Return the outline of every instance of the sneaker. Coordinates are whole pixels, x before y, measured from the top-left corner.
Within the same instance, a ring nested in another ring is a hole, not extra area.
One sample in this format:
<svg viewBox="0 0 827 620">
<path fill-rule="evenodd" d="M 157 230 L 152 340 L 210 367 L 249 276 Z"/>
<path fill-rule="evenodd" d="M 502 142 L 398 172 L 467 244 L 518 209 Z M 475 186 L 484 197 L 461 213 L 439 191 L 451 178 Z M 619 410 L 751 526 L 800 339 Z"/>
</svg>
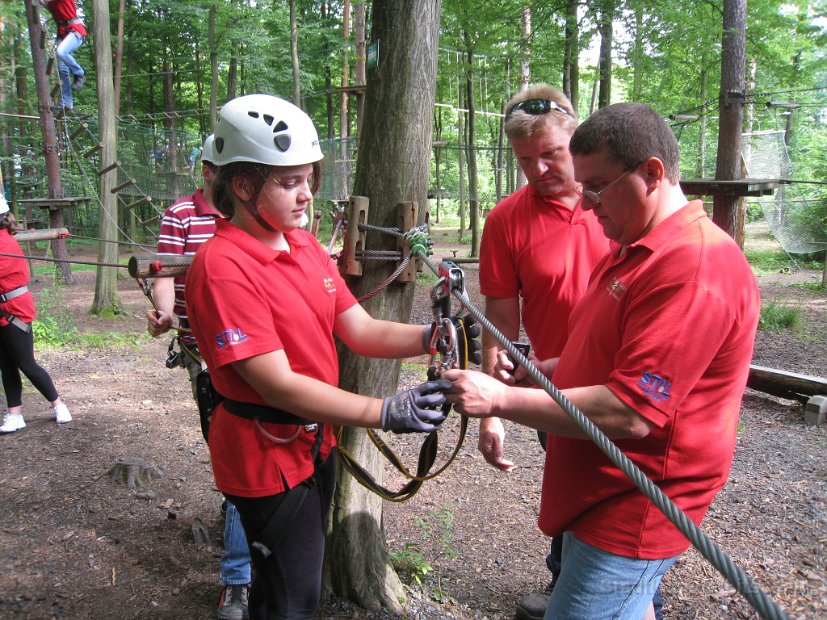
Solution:
<svg viewBox="0 0 827 620">
<path fill-rule="evenodd" d="M 25 427 L 26 425 L 24 420 L 22 414 L 13 414 L 7 412 L 4 416 L 3 423 L 0 427 L 0 433 L 12 433 Z"/>
<path fill-rule="evenodd" d="M 59 424 L 67 423 L 72 421 L 72 417 L 66 405 L 62 403 L 53 407 L 56 422 Z"/>
<path fill-rule="evenodd" d="M 85 75 L 75 75 L 72 82 L 71 89 L 74 91 L 78 91 L 82 89 L 85 83 L 86 79 Z"/>
<path fill-rule="evenodd" d="M 555 584 L 553 579 L 543 591 L 530 594 L 522 598 L 517 604 L 515 616 L 517 620 L 543 620 L 550 599 L 551 593 Z"/>
<path fill-rule="evenodd" d="M 217 617 L 221 620 L 248 620 L 249 616 L 248 611 L 249 584 L 245 585 L 225 585 L 222 589 L 218 604 L 218 612 Z"/>
</svg>

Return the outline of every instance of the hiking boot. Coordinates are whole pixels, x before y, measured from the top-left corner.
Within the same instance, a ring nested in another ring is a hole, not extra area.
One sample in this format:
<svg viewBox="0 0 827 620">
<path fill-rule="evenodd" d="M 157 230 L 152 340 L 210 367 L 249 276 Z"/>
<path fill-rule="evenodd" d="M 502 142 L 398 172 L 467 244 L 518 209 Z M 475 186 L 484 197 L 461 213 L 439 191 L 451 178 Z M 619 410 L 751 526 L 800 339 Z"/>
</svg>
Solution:
<svg viewBox="0 0 827 620">
<path fill-rule="evenodd" d="M 245 585 L 225 585 L 222 589 L 218 605 L 218 612 L 217 617 L 221 620 L 248 620 L 248 606 L 249 584 Z"/>
<path fill-rule="evenodd" d="M 82 89 L 85 83 L 86 79 L 85 75 L 75 75 L 72 82 L 71 89 L 74 91 L 78 91 Z"/>
<path fill-rule="evenodd" d="M 25 427 L 26 425 L 21 413 L 13 414 L 7 412 L 4 416 L 3 423 L 0 427 L 0 433 L 12 433 Z"/>
<path fill-rule="evenodd" d="M 554 587 L 554 581 L 553 579 L 542 592 L 537 592 L 524 596 L 517 604 L 515 616 L 517 620 L 543 620 L 550 599 L 551 593 Z"/>
<path fill-rule="evenodd" d="M 56 422 L 59 424 L 67 423 L 72 421 L 72 417 L 66 405 L 61 403 L 52 408 L 54 413 Z"/>
</svg>

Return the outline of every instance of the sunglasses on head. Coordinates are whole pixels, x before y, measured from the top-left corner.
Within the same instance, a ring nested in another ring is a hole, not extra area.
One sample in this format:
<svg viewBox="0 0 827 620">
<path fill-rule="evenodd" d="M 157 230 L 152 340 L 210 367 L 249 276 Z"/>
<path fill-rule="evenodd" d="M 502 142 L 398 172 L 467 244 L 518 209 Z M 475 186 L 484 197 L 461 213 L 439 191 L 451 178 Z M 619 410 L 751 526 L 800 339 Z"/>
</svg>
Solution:
<svg viewBox="0 0 827 620">
<path fill-rule="evenodd" d="M 572 116 L 569 112 L 554 101 L 549 99 L 527 99 L 516 103 L 507 110 L 506 117 L 510 117 L 516 111 L 521 110 L 530 115 L 543 115 L 553 111 L 560 113 L 567 116 Z"/>
</svg>

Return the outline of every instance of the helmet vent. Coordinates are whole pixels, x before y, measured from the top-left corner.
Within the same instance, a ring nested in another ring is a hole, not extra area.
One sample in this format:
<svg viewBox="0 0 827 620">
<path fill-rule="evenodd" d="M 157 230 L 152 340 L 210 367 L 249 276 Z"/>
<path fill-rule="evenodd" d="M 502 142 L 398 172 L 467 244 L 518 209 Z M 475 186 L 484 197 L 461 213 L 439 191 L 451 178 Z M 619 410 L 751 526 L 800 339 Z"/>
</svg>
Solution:
<svg viewBox="0 0 827 620">
<path fill-rule="evenodd" d="M 289 134 L 282 133 L 274 137 L 274 144 L 280 151 L 285 152 L 290 148 L 291 139 Z"/>
<path fill-rule="evenodd" d="M 264 114 L 263 117 L 264 122 L 269 126 L 273 126 L 272 125 L 274 121 L 275 120 L 273 116 Z"/>
<path fill-rule="evenodd" d="M 259 116 L 258 112 L 254 111 L 250 110 L 252 111 L 248 111 L 248 116 L 250 116 L 252 118 L 259 118 Z"/>
<path fill-rule="evenodd" d="M 216 137 L 214 140 L 214 146 L 218 153 L 222 153 L 223 152 L 224 144 L 224 138 L 222 137 Z"/>
</svg>

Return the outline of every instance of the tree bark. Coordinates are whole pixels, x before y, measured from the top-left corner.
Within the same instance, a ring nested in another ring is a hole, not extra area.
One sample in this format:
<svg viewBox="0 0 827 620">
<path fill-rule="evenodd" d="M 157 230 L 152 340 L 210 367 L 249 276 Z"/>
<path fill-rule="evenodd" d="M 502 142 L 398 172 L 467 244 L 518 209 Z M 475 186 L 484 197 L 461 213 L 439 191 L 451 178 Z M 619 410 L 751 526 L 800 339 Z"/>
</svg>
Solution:
<svg viewBox="0 0 827 620">
<path fill-rule="evenodd" d="M 109 27 L 110 23 L 109 5 L 107 0 L 92 0 L 93 31 L 95 43 L 97 94 L 100 140 L 103 144 L 100 157 L 101 169 L 108 167 L 117 160 L 117 138 L 116 115 L 113 80 L 112 51 Z M 117 182 L 117 169 L 101 174 L 99 179 L 100 223 L 100 236 L 102 240 L 99 245 L 98 256 L 101 263 L 118 264 L 118 244 L 104 241 L 118 241 L 118 214 L 117 198 L 111 191 Z M 93 313 L 121 313 L 123 309 L 117 294 L 117 267 L 99 267 L 97 270 L 95 296 L 92 309 Z"/>
<path fill-rule="evenodd" d="M 579 53 L 580 49 L 579 38 L 579 27 L 577 11 L 578 0 L 567 0 L 565 20 L 565 39 L 563 81 L 563 92 L 568 96 L 574 110 L 578 111 L 579 95 Z"/>
<path fill-rule="evenodd" d="M 740 147 L 744 113 L 745 55 L 746 0 L 724 0 L 724 7 L 721 64 L 721 74 L 718 149 L 715 178 L 719 180 L 736 180 L 742 178 L 741 169 Z M 737 227 L 738 197 L 733 195 L 715 194 L 713 198 L 713 221 L 731 236 L 735 236 Z"/>
<path fill-rule="evenodd" d="M 293 92 L 293 102 L 297 107 L 301 107 L 301 80 L 299 59 L 298 52 L 298 38 L 297 15 L 296 0 L 290 0 L 289 4 L 290 16 L 290 43 L 292 70 Z"/>
<path fill-rule="evenodd" d="M 126 4 L 126 0 L 119 0 L 115 59 L 114 74 L 114 104 L 116 115 L 119 113 L 120 107 L 123 57 L 124 37 L 124 19 Z"/>
<path fill-rule="evenodd" d="M 480 231 L 479 220 L 479 209 L 477 167 L 475 146 L 476 134 L 473 60 L 473 46 L 468 31 L 462 31 L 466 47 L 466 89 L 468 129 L 465 143 L 467 155 L 469 197 L 469 225 L 471 233 L 471 241 L 470 256 L 474 257 L 478 256 Z"/>
<path fill-rule="evenodd" d="M 36 90 L 37 95 L 41 130 L 43 138 L 43 150 L 48 181 L 48 198 L 64 198 L 64 193 L 61 177 L 57 137 L 50 100 L 50 92 L 46 70 L 46 58 L 43 46 L 45 38 L 40 21 L 39 11 L 35 3 L 26 2 L 26 13 L 29 30 Z M 71 285 L 74 281 L 69 264 L 65 262 L 57 262 L 55 271 L 58 282 Z M 55 259 L 68 259 L 65 240 L 58 239 L 51 242 Z M 62 209 L 50 209 L 49 217 L 50 227 L 63 228 L 63 216 Z"/>
<path fill-rule="evenodd" d="M 610 105 L 611 101 L 612 55 L 613 27 L 614 0 L 605 0 L 600 9 L 600 14 L 598 28 L 601 39 L 599 57 L 599 80 L 598 109 Z"/>
<path fill-rule="evenodd" d="M 214 132 L 217 121 L 217 100 L 218 78 L 218 60 L 216 36 L 217 7 L 216 3 L 211 3 L 209 8 L 208 19 L 208 41 L 211 77 L 209 112 L 210 118 L 210 133 Z"/>
<path fill-rule="evenodd" d="M 414 201 L 420 205 L 420 220 L 424 217 L 428 186 L 439 33 L 440 0 L 374 0 L 372 36 L 381 42 L 382 53 L 378 66 L 371 68 L 368 76 L 365 116 L 359 148 L 354 194 L 370 198 L 369 224 L 387 227 L 398 226 L 396 206 L 399 202 Z M 325 589 L 369 609 L 387 607 L 398 611 L 404 592 L 388 557 L 382 523 L 380 499 L 358 485 L 350 475 L 340 472 L 335 497 L 326 557 Z M 384 398 L 397 391 L 400 361 L 359 358 L 342 347 L 340 351 L 341 387 L 349 391 Z M 365 309 L 376 318 L 409 321 L 415 283 L 395 284 L 365 302 Z M 343 443 L 379 481 L 383 478 L 378 454 L 363 430 L 346 429 Z M 371 291 L 390 274 L 394 266 L 386 262 L 368 262 L 361 277 L 351 277 L 348 284 L 357 297 Z M 396 249 L 396 238 L 371 232 L 367 236 L 367 249 Z"/>
</svg>

